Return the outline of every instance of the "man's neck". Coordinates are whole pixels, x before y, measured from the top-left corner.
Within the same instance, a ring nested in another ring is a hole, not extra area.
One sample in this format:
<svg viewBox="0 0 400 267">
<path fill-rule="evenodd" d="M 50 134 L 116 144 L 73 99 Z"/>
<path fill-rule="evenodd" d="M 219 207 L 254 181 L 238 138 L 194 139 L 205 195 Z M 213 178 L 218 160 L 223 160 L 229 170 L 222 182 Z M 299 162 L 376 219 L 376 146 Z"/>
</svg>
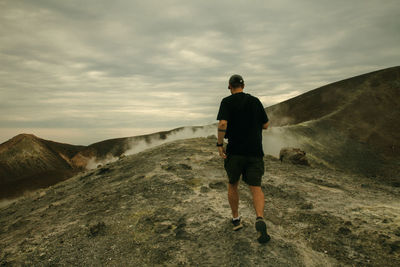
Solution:
<svg viewBox="0 0 400 267">
<path fill-rule="evenodd" d="M 237 88 L 235 89 L 231 89 L 231 94 L 235 94 L 243 92 L 243 88 Z"/>
</svg>

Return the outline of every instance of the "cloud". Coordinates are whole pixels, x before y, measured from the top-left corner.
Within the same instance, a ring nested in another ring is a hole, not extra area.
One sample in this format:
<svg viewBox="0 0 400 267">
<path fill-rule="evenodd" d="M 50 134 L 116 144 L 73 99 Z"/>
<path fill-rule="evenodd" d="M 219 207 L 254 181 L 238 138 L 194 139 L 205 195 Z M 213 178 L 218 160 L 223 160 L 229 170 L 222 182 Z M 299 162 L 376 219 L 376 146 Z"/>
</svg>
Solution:
<svg viewBox="0 0 400 267">
<path fill-rule="evenodd" d="M 52 129 L 54 141 L 62 137 L 56 129 L 79 129 L 82 142 L 97 141 L 105 135 L 96 134 L 92 129 L 118 135 L 105 138 L 120 137 L 113 129 L 136 129 L 149 130 L 171 128 L 187 125 L 202 125 L 214 122 L 221 98 L 228 95 L 227 80 L 232 73 L 239 73 L 244 76 L 247 92 L 260 97 L 265 107 L 334 81 L 398 64 L 400 55 L 398 45 L 400 38 L 398 33 L 400 12 L 397 1 L 299 1 L 236 1 L 234 5 L 229 1 L 42 1 L 5 1 L 0 3 L 0 61 L 0 129 L 6 129 L 10 136 L 2 135 L 0 142 L 18 134 L 21 129 L 28 128 L 35 133 L 45 129 Z"/>
</svg>

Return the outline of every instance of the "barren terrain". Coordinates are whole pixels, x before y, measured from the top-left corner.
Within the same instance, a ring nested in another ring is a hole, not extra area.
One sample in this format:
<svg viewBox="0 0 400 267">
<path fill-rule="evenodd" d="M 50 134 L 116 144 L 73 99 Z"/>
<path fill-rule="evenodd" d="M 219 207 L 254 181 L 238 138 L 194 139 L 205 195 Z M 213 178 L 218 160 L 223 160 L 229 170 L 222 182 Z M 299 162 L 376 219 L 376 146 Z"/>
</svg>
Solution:
<svg viewBox="0 0 400 267">
<path fill-rule="evenodd" d="M 230 209 L 227 201 L 226 176 L 215 146 L 216 138 L 210 137 L 176 141 L 158 146 L 137 154 L 123 157 L 117 161 L 80 174 L 58 184 L 27 195 L 8 205 L 4 204 L 0 211 L 0 264 L 7 266 L 33 265 L 46 266 L 54 265 L 65 266 L 141 266 L 145 265 L 192 266 L 400 266 L 400 188 L 383 184 L 365 176 L 340 172 L 316 165 L 309 167 L 282 163 L 272 156 L 265 156 L 266 169 L 262 184 L 266 199 L 265 217 L 272 240 L 265 245 L 257 244 L 254 226 L 255 218 L 249 191 L 244 184 L 240 186 L 240 212 L 246 226 L 238 232 L 232 232 L 230 222 Z"/>
</svg>

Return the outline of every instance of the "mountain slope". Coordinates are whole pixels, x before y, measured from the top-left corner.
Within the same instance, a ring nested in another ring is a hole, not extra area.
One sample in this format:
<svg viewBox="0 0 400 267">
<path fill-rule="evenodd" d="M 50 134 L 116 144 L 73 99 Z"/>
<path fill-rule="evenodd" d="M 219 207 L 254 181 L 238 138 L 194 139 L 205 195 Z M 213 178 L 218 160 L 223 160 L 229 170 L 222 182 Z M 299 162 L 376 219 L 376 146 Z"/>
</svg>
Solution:
<svg viewBox="0 0 400 267">
<path fill-rule="evenodd" d="M 400 67 L 394 67 L 347 79 L 313 90 L 291 99 L 267 108 L 266 110 L 270 117 L 272 126 L 281 127 L 283 133 L 296 140 L 297 145 L 309 152 L 318 160 L 331 166 L 358 171 L 370 176 L 385 176 L 392 180 L 400 167 L 400 72 Z"/>
<path fill-rule="evenodd" d="M 400 189 L 379 184 L 364 177 L 318 167 L 297 166 L 284 163 L 273 157 L 265 157 L 266 171 L 262 184 L 265 195 L 265 217 L 272 240 L 266 245 L 259 245 L 254 227 L 255 217 L 249 190 L 244 184 L 240 185 L 240 212 L 244 221 L 244 228 L 238 232 L 232 232 L 229 220 L 231 215 L 226 192 L 227 178 L 215 146 L 216 138 L 196 138 L 169 143 L 126 157 L 97 169 L 88 171 L 56 185 L 21 199 L 11 205 L 0 209 L 0 265 L 21 265 L 140 266 L 322 266 L 400 266 Z"/>
<path fill-rule="evenodd" d="M 332 113 L 335 113 L 349 105 L 361 109 L 367 109 L 371 106 L 364 106 L 354 102 L 359 97 L 364 95 L 375 98 L 376 104 L 386 104 L 386 101 L 392 105 L 386 108 L 392 107 L 393 101 L 399 97 L 400 75 L 400 66 L 397 66 L 360 75 L 329 84 L 309 91 L 300 95 L 274 105 L 267 107 L 266 110 L 273 120 L 271 126 L 280 126 L 291 125 L 312 120 L 320 119 Z"/>
</svg>

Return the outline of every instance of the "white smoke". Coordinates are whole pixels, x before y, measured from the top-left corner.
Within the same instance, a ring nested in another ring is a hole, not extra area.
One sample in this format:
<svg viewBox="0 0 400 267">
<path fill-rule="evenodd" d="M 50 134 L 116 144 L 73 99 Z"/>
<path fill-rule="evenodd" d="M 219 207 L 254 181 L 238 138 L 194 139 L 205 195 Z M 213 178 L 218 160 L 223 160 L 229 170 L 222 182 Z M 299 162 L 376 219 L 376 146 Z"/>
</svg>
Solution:
<svg viewBox="0 0 400 267">
<path fill-rule="evenodd" d="M 264 153 L 272 156 L 279 157 L 279 153 L 282 147 L 299 147 L 300 144 L 298 139 L 292 134 L 287 131 L 285 127 L 271 127 L 263 131 L 263 147 Z"/>
<path fill-rule="evenodd" d="M 173 130 L 166 134 L 166 138 L 164 140 L 158 135 L 151 136 L 147 139 L 141 138 L 143 139 L 136 139 L 130 142 L 129 147 L 130 147 L 123 155 L 130 155 L 135 154 L 150 148 L 172 141 L 185 139 L 201 137 L 206 137 L 212 135 L 216 135 L 217 131 L 217 126 L 214 124 L 209 125 L 198 127 L 184 127 L 179 129 Z"/>
<path fill-rule="evenodd" d="M 100 164 L 100 166 L 117 161 L 119 158 L 111 155 L 107 155 L 107 157 L 102 159 L 98 159 L 95 157 L 90 158 L 87 163 L 86 168 L 87 170 L 96 169 Z"/>
<path fill-rule="evenodd" d="M 205 137 L 217 134 L 217 124 L 212 124 L 200 127 L 184 127 L 178 130 L 173 130 L 167 135 L 165 139 L 161 139 L 158 135 L 153 136 L 148 139 L 135 139 L 130 142 L 129 149 L 122 154 L 126 155 L 130 155 L 138 153 L 150 148 L 169 142 L 177 140 L 181 140 L 190 138 Z M 278 157 L 282 147 L 299 147 L 299 140 L 284 127 L 271 127 L 263 131 L 263 145 L 264 153 Z"/>
<path fill-rule="evenodd" d="M 122 153 L 120 157 L 116 157 L 110 154 L 105 158 L 98 159 L 97 157 L 93 157 L 88 160 L 86 167 L 87 170 L 95 169 L 100 166 L 117 161 L 121 156 L 125 156 L 135 154 L 143 151 L 150 148 L 172 141 L 185 139 L 192 138 L 203 137 L 207 137 L 211 135 L 216 135 L 217 131 L 217 127 L 215 123 L 210 125 L 200 126 L 192 126 L 184 127 L 176 129 L 163 133 L 155 133 L 143 136 L 137 136 L 131 137 L 128 145 L 129 149 Z"/>
<path fill-rule="evenodd" d="M 132 137 L 127 150 L 120 156 L 126 156 L 138 153 L 150 148 L 158 146 L 168 142 L 192 138 L 206 137 L 217 134 L 217 124 L 212 124 L 210 125 L 191 127 L 183 127 L 169 131 L 164 134 L 152 134 L 145 136 L 140 136 Z M 279 157 L 280 148 L 292 146 L 297 147 L 299 144 L 298 140 L 283 127 L 271 127 L 264 131 L 263 132 L 263 147 L 264 153 L 278 157 Z M 94 157 L 89 160 L 85 169 L 94 169 L 101 165 L 117 161 L 120 158 L 110 155 L 105 158 L 99 159 Z"/>
</svg>

